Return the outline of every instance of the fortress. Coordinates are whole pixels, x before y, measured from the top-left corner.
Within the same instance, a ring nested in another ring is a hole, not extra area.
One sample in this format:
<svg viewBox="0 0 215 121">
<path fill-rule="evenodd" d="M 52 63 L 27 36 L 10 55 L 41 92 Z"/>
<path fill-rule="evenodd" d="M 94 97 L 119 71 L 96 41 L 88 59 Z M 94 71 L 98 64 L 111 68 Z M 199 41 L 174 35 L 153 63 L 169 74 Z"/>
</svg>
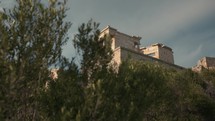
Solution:
<svg viewBox="0 0 215 121">
<path fill-rule="evenodd" d="M 148 61 L 157 63 L 166 66 L 164 67 L 172 68 L 178 70 L 184 69 L 186 68 L 174 64 L 174 59 L 173 52 L 171 48 L 160 43 L 156 43 L 151 45 L 152 46 L 144 47 L 140 47 L 140 41 L 141 37 L 135 36 L 131 36 L 120 32 L 116 29 L 109 26 L 108 26 L 102 30 L 100 36 L 102 37 L 106 35 L 110 36 L 111 38 L 111 47 L 113 51 L 113 59 L 112 61 L 118 65 L 124 60 L 125 60 L 128 58 L 136 60 Z"/>
<path fill-rule="evenodd" d="M 173 50 L 169 47 L 165 45 L 160 43 L 156 43 L 151 45 L 147 47 L 140 47 L 140 41 L 141 37 L 137 36 L 131 36 L 120 32 L 116 29 L 109 26 L 108 26 L 102 30 L 100 36 L 102 37 L 106 35 L 110 36 L 111 38 L 111 47 L 113 51 L 113 58 L 112 62 L 117 64 L 118 66 L 124 60 L 128 58 L 136 60 L 148 61 L 156 63 L 164 66 L 168 68 L 171 68 L 177 70 L 181 70 L 185 69 L 184 67 L 174 64 L 174 61 Z M 215 58 L 211 57 L 203 57 L 203 58 L 199 60 L 197 65 L 192 68 L 192 70 L 198 72 L 205 68 L 206 69 L 215 69 Z"/>
<path fill-rule="evenodd" d="M 183 67 L 175 64 L 174 63 L 174 59 L 173 52 L 171 48 L 160 43 L 156 43 L 151 45 L 147 47 L 140 47 L 140 41 L 141 37 L 133 36 L 128 35 L 120 32 L 116 29 L 109 26 L 108 26 L 102 30 L 100 34 L 100 37 L 105 37 L 103 36 L 107 35 L 111 37 L 111 47 L 113 51 L 113 57 L 112 62 L 118 64 L 116 65 L 121 65 L 122 61 L 128 59 L 126 58 L 137 60 L 153 62 L 164 66 L 171 69 L 180 70 L 187 69 Z M 215 58 L 213 57 L 202 57 L 198 62 L 196 66 L 192 67 L 192 70 L 196 72 L 200 72 L 204 69 L 215 69 Z M 54 80 L 58 78 L 58 77 L 57 73 L 58 69 L 52 69 L 49 77 L 53 79 Z M 44 87 L 48 88 L 48 86 L 49 82 L 46 82 L 46 86 Z"/>
</svg>

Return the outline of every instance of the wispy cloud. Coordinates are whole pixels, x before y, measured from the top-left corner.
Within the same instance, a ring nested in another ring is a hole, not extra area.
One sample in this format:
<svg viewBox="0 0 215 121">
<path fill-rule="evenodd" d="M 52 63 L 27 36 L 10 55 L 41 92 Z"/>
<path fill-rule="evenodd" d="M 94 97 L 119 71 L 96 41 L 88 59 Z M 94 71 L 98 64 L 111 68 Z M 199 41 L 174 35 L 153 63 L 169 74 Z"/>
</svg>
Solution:
<svg viewBox="0 0 215 121">
<path fill-rule="evenodd" d="M 190 60 L 194 58 L 200 53 L 201 53 L 203 46 L 201 45 L 199 45 L 198 48 L 197 48 L 189 53 L 185 56 L 186 60 Z"/>
<path fill-rule="evenodd" d="M 170 36 L 179 30 L 184 28 L 189 27 L 190 24 L 194 23 L 198 20 L 202 18 L 207 14 L 215 10 L 214 5 L 215 5 L 215 1 L 209 0 L 199 1 L 201 0 L 195 0 L 183 1 L 183 0 L 179 3 L 175 4 L 175 2 L 171 2 L 169 5 L 169 6 L 164 5 L 161 10 L 157 10 L 157 11 L 154 15 L 149 18 L 143 18 L 143 22 L 144 20 L 147 22 L 142 23 L 145 29 L 142 29 L 146 38 L 146 39 L 151 38 L 160 39 L 164 39 L 169 36 Z"/>
<path fill-rule="evenodd" d="M 203 47 L 203 46 L 201 43 L 200 45 L 187 51 L 188 50 L 184 50 L 184 52 L 180 54 L 184 54 L 183 55 L 176 57 L 178 63 L 180 63 L 180 65 L 184 66 L 188 67 L 186 66 L 190 67 L 194 65 L 196 64 L 194 63 L 198 62 L 196 61 L 202 57 L 199 57 L 199 54 L 202 53 Z M 189 64 L 193 63 L 192 64 L 192 65 Z"/>
</svg>

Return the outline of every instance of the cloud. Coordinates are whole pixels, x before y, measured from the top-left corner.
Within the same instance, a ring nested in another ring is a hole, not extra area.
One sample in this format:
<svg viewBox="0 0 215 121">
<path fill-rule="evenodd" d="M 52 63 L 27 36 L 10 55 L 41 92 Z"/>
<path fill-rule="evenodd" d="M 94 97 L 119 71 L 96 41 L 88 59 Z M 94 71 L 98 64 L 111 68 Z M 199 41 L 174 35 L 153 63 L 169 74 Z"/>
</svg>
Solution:
<svg viewBox="0 0 215 121">
<path fill-rule="evenodd" d="M 196 64 L 197 60 L 205 56 L 211 56 L 211 55 L 215 56 L 213 53 L 215 44 L 213 42 L 215 38 L 215 31 L 211 30 L 207 31 L 199 32 L 188 31 L 182 32 L 179 36 L 168 39 L 166 43 L 170 44 L 170 47 L 172 47 L 174 54 L 176 64 L 182 65 L 186 67 L 190 67 Z M 171 42 L 169 41 L 174 40 Z"/>
<path fill-rule="evenodd" d="M 0 7 L 5 8 L 12 8 L 15 4 L 16 3 L 15 0 L 2 0 L 0 3 Z"/>
<path fill-rule="evenodd" d="M 143 30 L 146 38 L 147 39 L 152 37 L 156 39 L 164 39 L 167 37 L 165 36 L 170 36 L 179 30 L 183 28 L 189 27 L 189 25 L 204 17 L 207 14 L 214 10 L 214 4 L 215 2 L 210 0 L 206 0 L 202 1 L 198 0 L 192 0 L 188 1 L 185 1 L 175 4 L 175 2 L 170 3 L 169 6 L 164 5 L 161 10 L 157 10 L 157 11 L 154 15 L 147 19 L 143 18 L 143 22 L 145 20 L 146 22 L 144 26 L 145 29 Z"/>
<path fill-rule="evenodd" d="M 188 60 L 192 60 L 192 58 L 194 58 L 198 55 L 199 55 L 200 52 L 201 54 L 202 48 L 204 46 L 200 45 L 199 44 L 198 48 L 197 48 L 191 52 L 189 53 L 185 56 L 186 58 L 186 60 L 190 61 Z"/>
<path fill-rule="evenodd" d="M 173 49 L 174 53 L 175 59 L 176 64 L 182 65 L 187 67 L 191 67 L 200 57 L 208 55 L 214 56 L 215 36 L 215 14 L 214 16 L 215 8 L 215 0 L 132 0 L 134 1 L 126 0 L 69 0 L 66 6 L 70 8 L 67 14 L 66 21 L 70 21 L 73 23 L 71 28 L 68 33 L 68 35 L 70 38 L 69 43 L 64 47 L 63 54 L 71 59 L 71 56 L 76 56 L 71 40 L 76 32 L 78 27 L 81 23 L 86 22 L 91 18 L 96 21 L 101 23 L 100 27 L 102 30 L 104 26 L 110 25 L 119 31 L 131 35 L 141 36 L 142 38 L 141 42 L 142 46 L 146 46 L 150 44 L 159 42 L 165 44 Z M 9 6 L 12 0 L 5 0 L 0 3 L 0 7 Z"/>
<path fill-rule="evenodd" d="M 1 6 L 0 8 L 0 12 L 4 13 L 4 10 Z"/>
<path fill-rule="evenodd" d="M 177 56 L 175 57 L 177 64 L 181 65 L 185 67 L 191 67 L 196 64 L 197 60 L 203 56 L 200 56 L 202 52 L 204 47 L 203 46 L 201 43 L 200 45 L 199 45 L 196 47 L 192 48 L 189 50 L 183 50 L 183 48 L 181 48 L 182 50 L 177 53 L 180 53 L 181 56 Z"/>
</svg>

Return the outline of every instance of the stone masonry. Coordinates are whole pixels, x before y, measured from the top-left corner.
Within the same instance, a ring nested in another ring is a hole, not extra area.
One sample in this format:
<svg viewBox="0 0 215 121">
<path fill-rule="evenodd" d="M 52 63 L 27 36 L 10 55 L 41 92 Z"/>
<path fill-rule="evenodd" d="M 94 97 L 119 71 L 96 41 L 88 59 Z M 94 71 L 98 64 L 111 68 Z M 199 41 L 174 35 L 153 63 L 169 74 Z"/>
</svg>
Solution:
<svg viewBox="0 0 215 121">
<path fill-rule="evenodd" d="M 112 62 L 117 64 L 118 65 L 124 60 L 125 60 L 128 58 L 136 60 L 148 61 L 157 63 L 165 66 L 171 68 L 178 70 L 185 69 L 182 67 L 174 64 L 173 53 L 173 52 L 171 48 L 159 43 L 157 43 L 147 47 L 144 47 L 140 48 L 140 41 L 141 37 L 135 36 L 131 36 L 120 32 L 116 30 L 116 29 L 109 26 L 108 26 L 102 30 L 100 36 L 101 37 L 107 35 L 111 37 L 111 47 L 113 51 L 113 58 Z"/>
<path fill-rule="evenodd" d="M 197 65 L 192 68 L 193 71 L 199 72 L 203 70 L 204 69 L 215 69 L 215 58 L 213 57 L 204 57 L 202 58 L 198 61 Z"/>
<path fill-rule="evenodd" d="M 143 54 L 154 57 L 155 58 L 162 60 L 169 63 L 174 64 L 174 61 L 173 52 L 171 48 L 164 45 L 160 43 L 155 43 L 157 44 L 152 44 L 151 46 L 145 47 L 140 48 L 140 49 L 143 53 Z"/>
</svg>

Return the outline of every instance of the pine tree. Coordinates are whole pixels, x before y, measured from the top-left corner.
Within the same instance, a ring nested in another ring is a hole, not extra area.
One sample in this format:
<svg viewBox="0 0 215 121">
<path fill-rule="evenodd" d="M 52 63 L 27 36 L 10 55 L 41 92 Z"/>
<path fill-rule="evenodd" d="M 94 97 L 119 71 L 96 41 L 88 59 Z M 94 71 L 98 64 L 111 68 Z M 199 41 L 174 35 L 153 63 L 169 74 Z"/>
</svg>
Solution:
<svg viewBox="0 0 215 121">
<path fill-rule="evenodd" d="M 48 68 L 53 65 L 57 63 L 61 57 L 62 46 L 67 42 L 66 33 L 70 27 L 70 23 L 64 21 L 66 9 L 65 7 L 66 1 L 62 2 L 59 0 L 50 1 L 47 6 L 37 0 L 16 0 L 17 4 L 13 9 L 9 10 L 7 17 L 1 17 L 0 20 L 0 82 L 1 89 L 0 94 L 0 115 L 2 119 L 9 120 L 40 120 L 42 116 L 39 111 L 39 107 L 38 98 L 40 94 L 40 91 L 43 87 L 44 83 L 47 79 L 48 75 Z"/>
<path fill-rule="evenodd" d="M 81 72 L 83 76 L 85 81 L 93 80 L 94 77 L 100 72 L 107 69 L 112 58 L 112 51 L 110 45 L 111 41 L 109 36 L 107 35 L 104 37 L 100 37 L 100 30 L 98 29 L 99 25 L 99 24 L 91 20 L 86 23 L 87 24 L 83 23 L 78 29 L 78 34 L 76 34 L 73 40 L 74 44 L 74 46 L 77 50 L 78 53 L 82 56 L 81 65 Z M 89 82 L 84 82 L 87 83 Z"/>
</svg>

